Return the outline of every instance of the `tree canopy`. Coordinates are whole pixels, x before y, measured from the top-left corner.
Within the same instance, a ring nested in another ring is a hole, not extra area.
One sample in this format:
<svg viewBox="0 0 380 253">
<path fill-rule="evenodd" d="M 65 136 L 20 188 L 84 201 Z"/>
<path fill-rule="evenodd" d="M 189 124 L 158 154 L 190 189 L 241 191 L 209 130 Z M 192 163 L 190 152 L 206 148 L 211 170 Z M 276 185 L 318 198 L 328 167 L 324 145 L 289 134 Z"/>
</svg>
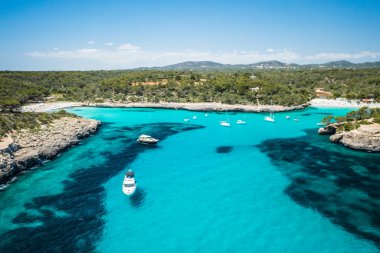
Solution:
<svg viewBox="0 0 380 253">
<path fill-rule="evenodd" d="M 333 93 L 334 97 L 344 97 L 352 99 L 373 98 L 380 102 L 380 69 L 374 68 L 370 69 L 305 69 L 259 70 L 255 69 L 240 71 L 207 71 L 141 70 L 99 71 L 73 71 L 19 72 L 5 71 L 0 73 L 0 106 L 3 111 L 12 111 L 17 110 L 18 106 L 30 101 L 39 101 L 53 94 L 57 99 L 75 101 L 106 101 L 129 102 L 218 102 L 234 104 L 246 104 L 256 103 L 257 99 L 262 104 L 296 105 L 304 103 L 315 97 L 315 88 L 323 88 Z"/>
</svg>

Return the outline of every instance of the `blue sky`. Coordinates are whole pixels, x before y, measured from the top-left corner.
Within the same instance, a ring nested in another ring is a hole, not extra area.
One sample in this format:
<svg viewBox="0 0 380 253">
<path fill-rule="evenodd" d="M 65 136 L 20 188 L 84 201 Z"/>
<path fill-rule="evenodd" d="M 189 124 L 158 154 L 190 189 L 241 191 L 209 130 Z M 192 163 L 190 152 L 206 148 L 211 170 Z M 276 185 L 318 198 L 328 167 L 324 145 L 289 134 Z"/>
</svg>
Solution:
<svg viewBox="0 0 380 253">
<path fill-rule="evenodd" d="M 355 62 L 380 61 L 380 1 L 376 0 L 325 0 L 321 1 L 303 0 L 269 0 L 265 1 L 217 0 L 194 0 L 190 1 L 140 0 L 109 1 L 83 0 L 0 0 L 0 70 L 58 70 L 121 69 L 145 66 L 161 66 L 189 60 L 211 60 L 223 63 L 251 63 L 267 60 L 279 60 L 284 62 L 307 63 L 318 63 L 339 60 L 349 60 Z"/>
</svg>

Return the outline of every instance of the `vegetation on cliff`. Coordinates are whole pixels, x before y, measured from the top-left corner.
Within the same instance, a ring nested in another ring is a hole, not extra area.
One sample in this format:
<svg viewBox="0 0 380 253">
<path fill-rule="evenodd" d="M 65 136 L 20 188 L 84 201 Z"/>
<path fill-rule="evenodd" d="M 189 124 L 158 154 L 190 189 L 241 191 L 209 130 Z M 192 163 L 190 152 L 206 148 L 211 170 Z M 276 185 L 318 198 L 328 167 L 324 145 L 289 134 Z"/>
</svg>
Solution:
<svg viewBox="0 0 380 253">
<path fill-rule="evenodd" d="M 344 116 L 339 117 L 330 115 L 322 119 L 322 122 L 328 125 L 335 123 L 337 132 L 348 131 L 356 129 L 361 125 L 365 124 L 380 123 L 380 108 L 373 108 L 363 107 L 358 110 L 349 112 Z"/>
<path fill-rule="evenodd" d="M 19 113 L 0 113 L 0 138 L 13 130 L 26 129 L 32 129 L 37 130 L 43 125 L 48 124 L 54 120 L 59 118 L 66 117 L 79 117 L 74 114 L 69 113 L 63 110 L 55 112 L 49 113 L 42 112 L 38 113 L 31 112 Z"/>
</svg>

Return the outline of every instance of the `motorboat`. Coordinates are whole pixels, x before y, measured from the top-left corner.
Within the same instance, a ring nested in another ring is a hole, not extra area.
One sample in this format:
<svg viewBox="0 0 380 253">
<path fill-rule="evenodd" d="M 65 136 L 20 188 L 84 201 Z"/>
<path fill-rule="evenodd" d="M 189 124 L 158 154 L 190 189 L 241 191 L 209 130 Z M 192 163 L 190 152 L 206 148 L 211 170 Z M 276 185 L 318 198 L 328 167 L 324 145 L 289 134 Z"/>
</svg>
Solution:
<svg viewBox="0 0 380 253">
<path fill-rule="evenodd" d="M 235 123 L 240 124 L 246 124 L 246 122 L 242 120 L 237 120 L 237 122 Z"/>
<path fill-rule="evenodd" d="M 184 118 L 185 123 L 186 122 L 190 121 L 190 119 L 188 118 Z"/>
<path fill-rule="evenodd" d="M 220 125 L 224 127 L 230 127 L 230 123 L 226 121 L 220 121 Z"/>
<path fill-rule="evenodd" d="M 196 120 L 197 118 L 197 116 L 193 116 L 193 119 Z"/>
<path fill-rule="evenodd" d="M 206 112 L 204 116 L 207 117 L 208 117 L 208 114 Z"/>
<path fill-rule="evenodd" d="M 128 170 L 125 175 L 124 178 L 122 188 L 123 193 L 129 196 L 133 195 L 135 193 L 137 186 L 137 182 L 134 177 L 134 173 L 132 170 Z"/>
<path fill-rule="evenodd" d="M 288 115 L 284 118 L 289 119 L 290 119 L 290 116 Z"/>
<path fill-rule="evenodd" d="M 149 135 L 143 134 L 142 135 L 141 134 L 137 140 L 139 143 L 146 144 L 155 144 L 159 142 L 159 139 L 154 138 Z"/>
<path fill-rule="evenodd" d="M 321 122 L 317 123 L 318 126 L 322 126 L 327 125 L 325 123 Z"/>
<path fill-rule="evenodd" d="M 294 118 L 294 121 L 297 122 L 300 120 L 299 117 L 298 118 Z"/>
</svg>

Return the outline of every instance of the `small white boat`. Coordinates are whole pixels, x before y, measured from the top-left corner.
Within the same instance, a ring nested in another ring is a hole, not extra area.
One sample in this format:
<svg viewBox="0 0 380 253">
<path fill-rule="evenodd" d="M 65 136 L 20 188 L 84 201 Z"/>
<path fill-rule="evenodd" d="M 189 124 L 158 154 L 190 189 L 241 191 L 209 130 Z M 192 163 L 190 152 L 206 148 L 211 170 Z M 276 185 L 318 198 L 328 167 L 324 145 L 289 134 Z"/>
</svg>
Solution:
<svg viewBox="0 0 380 253">
<path fill-rule="evenodd" d="M 204 116 L 207 117 L 208 117 L 208 114 L 206 112 Z"/>
<path fill-rule="evenodd" d="M 275 118 L 273 113 L 271 112 L 269 116 L 264 117 L 264 121 L 265 121 L 273 123 L 275 122 Z M 271 106 L 272 104 L 272 99 L 271 101 Z"/>
<path fill-rule="evenodd" d="M 144 144 L 155 144 L 159 142 L 159 139 L 154 138 L 149 135 L 143 134 L 142 135 L 141 134 L 137 140 L 137 142 Z"/>
<path fill-rule="evenodd" d="M 295 123 L 296 122 L 299 122 L 300 118 L 299 120 L 299 116 L 298 118 L 294 118 Z"/>
<path fill-rule="evenodd" d="M 270 116 L 268 116 L 264 117 L 264 119 L 265 121 L 274 123 L 275 121 L 274 116 L 271 112 Z"/>
<path fill-rule="evenodd" d="M 288 115 L 284 118 L 289 119 L 290 119 L 290 116 Z"/>
<path fill-rule="evenodd" d="M 230 127 L 230 123 L 226 121 L 220 121 L 220 125 L 224 127 Z"/>
<path fill-rule="evenodd" d="M 128 170 L 125 175 L 124 178 L 122 188 L 123 193 L 129 196 L 133 195 L 137 187 L 137 182 L 134 177 L 134 173 L 132 170 Z"/>
<path fill-rule="evenodd" d="M 196 120 L 197 118 L 197 116 L 193 116 L 193 119 Z"/>
<path fill-rule="evenodd" d="M 246 124 L 246 122 L 242 120 L 237 120 L 237 122 L 235 123 L 240 124 Z"/>
<path fill-rule="evenodd" d="M 191 119 L 188 118 L 184 118 L 184 121 L 187 122 Z"/>
<path fill-rule="evenodd" d="M 327 124 L 320 122 L 316 124 L 319 126 L 323 126 Z"/>
</svg>

